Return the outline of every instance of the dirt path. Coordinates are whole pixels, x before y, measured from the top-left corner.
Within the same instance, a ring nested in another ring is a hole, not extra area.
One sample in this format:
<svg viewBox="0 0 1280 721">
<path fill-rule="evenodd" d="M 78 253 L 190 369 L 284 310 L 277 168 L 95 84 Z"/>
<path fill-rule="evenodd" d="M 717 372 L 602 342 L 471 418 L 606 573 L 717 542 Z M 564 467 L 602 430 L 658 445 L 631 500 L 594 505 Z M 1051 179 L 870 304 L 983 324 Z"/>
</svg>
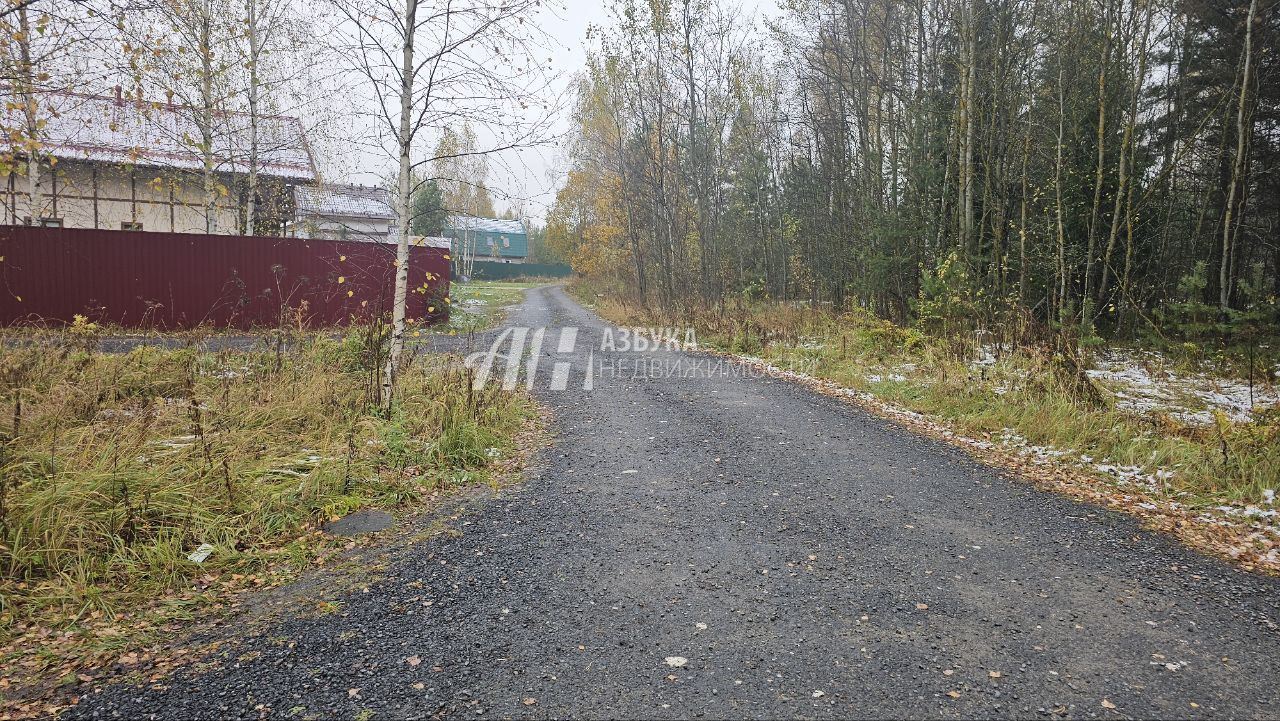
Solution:
<svg viewBox="0 0 1280 721">
<path fill-rule="evenodd" d="M 283 622 L 245 639 L 235 655 L 206 670 L 185 669 L 158 689 L 115 687 L 83 700 L 72 717 L 248 718 L 615 717 L 1280 717 L 1280 582 L 1235 571 L 1138 528 L 1131 519 L 1047 494 L 831 398 L 692 354 L 603 351 L 601 322 L 555 287 L 532 290 L 509 324 L 545 328 L 535 390 L 554 411 L 557 438 L 521 490 L 506 493 L 457 523 L 459 536 L 441 536 L 397 557 L 386 580 L 341 598 L 337 613 Z M 594 363 L 593 389 L 582 390 L 588 359 Z M 567 349 L 565 327 L 578 328 L 572 351 Z"/>
</svg>

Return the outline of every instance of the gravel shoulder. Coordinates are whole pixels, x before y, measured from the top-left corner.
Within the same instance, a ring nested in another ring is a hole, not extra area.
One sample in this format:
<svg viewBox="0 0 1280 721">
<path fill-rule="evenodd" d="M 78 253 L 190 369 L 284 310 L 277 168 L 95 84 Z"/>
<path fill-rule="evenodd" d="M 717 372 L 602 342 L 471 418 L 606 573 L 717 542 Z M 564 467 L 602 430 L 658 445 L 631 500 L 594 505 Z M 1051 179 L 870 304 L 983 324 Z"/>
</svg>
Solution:
<svg viewBox="0 0 1280 721">
<path fill-rule="evenodd" d="M 1280 717 L 1280 580 L 1246 574 L 1140 528 L 1131 518 L 1052 495 L 845 403 L 693 353 L 601 351 L 603 324 L 556 287 L 533 289 L 507 319 L 511 327 L 547 328 L 534 391 L 553 413 L 556 443 L 541 452 L 522 487 L 505 491 L 451 523 L 454 529 L 394 554 L 379 581 L 338 595 L 335 612 L 290 618 L 248 631 L 231 652 L 152 686 L 111 686 L 84 698 L 67 718 L 295 718 L 576 717 L 580 718 L 789 717 L 928 718 L 975 717 Z M 556 362 L 569 364 L 565 391 L 551 390 Z M 574 349 L 562 351 L 565 327 L 578 328 Z M 589 361 L 595 370 L 590 391 L 582 389 Z"/>
</svg>

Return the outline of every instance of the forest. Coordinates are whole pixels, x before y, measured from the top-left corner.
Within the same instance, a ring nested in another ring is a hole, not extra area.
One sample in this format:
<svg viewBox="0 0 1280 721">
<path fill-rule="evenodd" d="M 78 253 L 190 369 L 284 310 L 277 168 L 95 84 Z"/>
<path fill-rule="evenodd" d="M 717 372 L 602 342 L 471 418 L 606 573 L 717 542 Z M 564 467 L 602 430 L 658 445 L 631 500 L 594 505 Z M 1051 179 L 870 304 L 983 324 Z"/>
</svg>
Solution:
<svg viewBox="0 0 1280 721">
<path fill-rule="evenodd" d="M 1279 14 L 1274 0 L 791 0 L 761 24 L 723 0 L 618 0 L 605 27 L 592 28 L 590 61 L 576 88 L 568 177 L 548 218 L 547 242 L 586 273 L 611 279 L 634 301 L 652 307 L 704 307 L 762 299 L 868 311 L 891 321 L 953 331 L 999 326 L 1015 315 L 1084 339 L 1139 337 L 1236 339 L 1273 335 L 1279 324 L 1280 100 Z"/>
</svg>

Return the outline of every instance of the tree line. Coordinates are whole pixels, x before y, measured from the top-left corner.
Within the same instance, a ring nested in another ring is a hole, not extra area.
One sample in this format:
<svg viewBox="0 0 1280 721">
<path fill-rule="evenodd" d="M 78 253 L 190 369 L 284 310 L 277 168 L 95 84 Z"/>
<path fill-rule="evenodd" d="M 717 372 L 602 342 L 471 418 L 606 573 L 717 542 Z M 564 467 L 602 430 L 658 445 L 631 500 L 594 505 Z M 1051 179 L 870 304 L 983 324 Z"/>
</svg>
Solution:
<svg viewBox="0 0 1280 721">
<path fill-rule="evenodd" d="M 743 297 L 862 307 L 888 319 L 966 325 L 997 323 L 1012 308 L 1057 325 L 1106 334 L 1155 327 L 1277 322 L 1280 287 L 1280 73 L 1278 0 L 790 0 L 759 28 L 721 0 L 617 0 L 608 26 L 593 29 L 589 64 L 578 81 L 569 174 L 548 221 L 548 241 L 584 271 L 613 277 L 642 303 L 669 306 Z"/>
</svg>

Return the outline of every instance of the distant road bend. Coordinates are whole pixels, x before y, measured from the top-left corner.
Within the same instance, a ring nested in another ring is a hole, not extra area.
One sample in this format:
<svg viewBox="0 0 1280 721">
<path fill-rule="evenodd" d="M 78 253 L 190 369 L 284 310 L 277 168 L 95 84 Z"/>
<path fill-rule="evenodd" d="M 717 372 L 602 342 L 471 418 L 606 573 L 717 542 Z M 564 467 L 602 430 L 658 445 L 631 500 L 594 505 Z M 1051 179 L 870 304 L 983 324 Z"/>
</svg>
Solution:
<svg viewBox="0 0 1280 721">
<path fill-rule="evenodd" d="M 461 534 L 441 534 L 397 556 L 384 581 L 339 597 L 341 612 L 283 621 L 243 638 L 232 656 L 209 668 L 187 667 L 157 687 L 115 686 L 83 699 L 68 715 L 74 718 L 631 718 L 846 717 L 861 718 L 1275 718 L 1280 717 L 1280 583 L 1195 554 L 1119 515 L 1054 496 L 842 402 L 786 382 L 738 373 L 631 373 L 635 353 L 600 348 L 605 325 L 555 286 L 532 290 L 508 320 L 510 326 L 544 331 L 534 392 L 553 411 L 556 443 L 542 453 L 521 488 L 504 492 L 455 524 Z M 705 356 L 664 349 L 645 362 L 707 364 Z M 587 361 L 623 372 L 596 374 L 584 390 Z"/>
</svg>

